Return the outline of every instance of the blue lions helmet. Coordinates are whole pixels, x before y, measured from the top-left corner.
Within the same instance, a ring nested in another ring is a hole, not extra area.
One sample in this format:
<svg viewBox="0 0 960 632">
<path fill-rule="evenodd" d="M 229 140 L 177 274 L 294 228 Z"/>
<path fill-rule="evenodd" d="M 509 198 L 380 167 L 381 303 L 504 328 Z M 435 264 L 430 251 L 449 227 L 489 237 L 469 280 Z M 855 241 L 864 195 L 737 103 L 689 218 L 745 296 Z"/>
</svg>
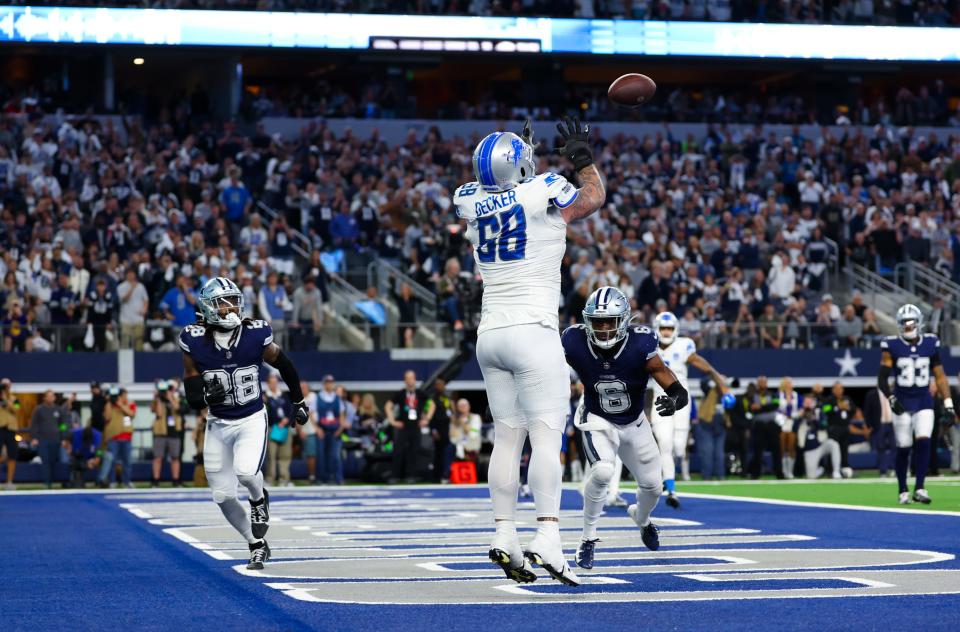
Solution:
<svg viewBox="0 0 960 632">
<path fill-rule="evenodd" d="M 735 406 L 736 402 L 736 398 L 733 394 L 728 392 L 723 395 L 721 400 L 722 406 L 725 410 L 730 410 Z"/>
<path fill-rule="evenodd" d="M 906 304 L 898 309 L 896 316 L 897 325 L 900 336 L 906 340 L 914 340 L 919 338 L 922 334 L 923 320 L 923 315 L 920 309 L 912 304 Z"/>
<path fill-rule="evenodd" d="M 655 317 L 653 323 L 653 328 L 657 333 L 663 346 L 667 346 L 673 343 L 677 338 L 679 331 L 679 322 L 675 315 L 671 312 L 662 312 Z M 663 329 L 669 329 L 672 331 L 668 334 L 664 334 Z"/>
<path fill-rule="evenodd" d="M 608 349 L 614 346 L 627 336 L 627 329 L 631 314 L 631 307 L 629 301 L 622 291 L 612 286 L 605 286 L 598 289 L 591 294 L 582 313 L 588 337 L 592 344 L 600 348 Z"/>
<path fill-rule="evenodd" d="M 521 182 L 535 175 L 534 149 L 517 135 L 510 132 L 496 132 L 485 137 L 478 145 L 473 154 L 473 170 L 478 183 L 486 190 L 504 191 L 514 188 Z"/>
<path fill-rule="evenodd" d="M 205 284 L 200 293 L 197 303 L 202 317 L 205 323 L 227 329 L 233 329 L 241 324 L 241 316 L 244 306 L 244 300 L 242 292 L 234 282 L 224 277 L 214 277 Z"/>
</svg>

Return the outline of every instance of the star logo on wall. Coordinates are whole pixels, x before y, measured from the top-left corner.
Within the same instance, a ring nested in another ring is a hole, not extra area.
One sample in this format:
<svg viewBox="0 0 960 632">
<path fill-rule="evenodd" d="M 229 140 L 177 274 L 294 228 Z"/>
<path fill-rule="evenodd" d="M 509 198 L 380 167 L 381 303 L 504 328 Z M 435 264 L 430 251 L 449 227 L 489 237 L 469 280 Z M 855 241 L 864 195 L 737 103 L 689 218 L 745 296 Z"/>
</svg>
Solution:
<svg viewBox="0 0 960 632">
<path fill-rule="evenodd" d="M 857 358 L 852 355 L 848 348 L 842 358 L 834 358 L 834 362 L 838 364 L 839 368 L 839 376 L 849 375 L 858 377 L 857 366 L 862 360 L 862 358 Z"/>
</svg>

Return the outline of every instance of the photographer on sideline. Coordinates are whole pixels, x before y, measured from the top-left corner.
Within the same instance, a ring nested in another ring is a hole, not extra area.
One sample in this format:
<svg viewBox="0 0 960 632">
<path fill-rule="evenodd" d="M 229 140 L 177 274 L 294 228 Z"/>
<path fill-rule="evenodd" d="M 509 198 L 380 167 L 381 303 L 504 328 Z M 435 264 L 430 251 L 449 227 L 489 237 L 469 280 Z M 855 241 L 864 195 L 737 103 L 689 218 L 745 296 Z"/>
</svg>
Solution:
<svg viewBox="0 0 960 632">
<path fill-rule="evenodd" d="M 113 385 L 109 390 L 108 402 L 104 410 L 106 425 L 104 435 L 107 448 L 104 453 L 98 480 L 98 485 L 102 488 L 114 485 L 115 473 L 114 465 L 118 460 L 123 467 L 122 481 L 125 487 L 132 488 L 131 473 L 133 422 L 133 417 L 136 411 L 136 404 L 127 400 L 127 390 Z"/>
<path fill-rule="evenodd" d="M 12 382 L 5 377 L 0 383 L 0 456 L 5 449 L 6 454 L 7 474 L 6 483 L 3 489 L 10 491 L 16 489 L 13 482 L 16 468 L 19 445 L 16 437 L 18 429 L 18 421 L 17 416 L 20 406 L 19 402 L 12 392 Z"/>
<path fill-rule="evenodd" d="M 102 433 L 89 424 L 85 427 L 74 429 L 71 433 L 71 483 L 74 488 L 85 488 L 85 472 L 90 471 L 97 472 L 100 466 L 102 453 L 100 448 L 102 441 Z"/>
<path fill-rule="evenodd" d="M 182 444 L 184 421 L 180 408 L 179 394 L 165 380 L 157 383 L 155 396 L 150 408 L 156 417 L 152 426 L 153 440 L 152 487 L 158 486 L 164 460 L 169 456 L 172 483 L 176 487 L 182 486 L 180 475 Z"/>
</svg>

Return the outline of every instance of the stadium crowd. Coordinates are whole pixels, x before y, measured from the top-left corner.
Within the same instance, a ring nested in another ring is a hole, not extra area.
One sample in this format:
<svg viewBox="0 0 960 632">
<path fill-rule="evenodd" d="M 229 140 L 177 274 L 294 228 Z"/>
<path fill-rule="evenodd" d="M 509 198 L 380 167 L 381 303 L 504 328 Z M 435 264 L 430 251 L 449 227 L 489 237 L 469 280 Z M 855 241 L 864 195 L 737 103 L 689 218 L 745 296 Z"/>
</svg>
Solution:
<svg viewBox="0 0 960 632">
<path fill-rule="evenodd" d="M 444 138 L 434 129 L 397 144 L 335 132 L 318 122 L 292 140 L 269 135 L 261 125 L 245 133 L 235 123 L 191 125 L 188 111 L 177 110 L 165 123 L 142 126 L 133 119 L 122 130 L 89 118 L 48 118 L 7 113 L 0 121 L 0 294 L 4 350 L 50 350 L 50 331 L 59 331 L 57 348 L 101 349 L 131 346 L 150 350 L 173 349 L 174 328 L 193 322 L 196 291 L 206 279 L 220 274 L 237 279 L 246 296 L 246 312 L 296 333 L 296 348 L 317 348 L 327 293 L 327 266 L 357 254 L 393 261 L 418 282 L 437 291 L 440 318 L 457 329 L 472 327 L 480 291 L 469 246 L 456 227 L 450 196 L 458 184 L 472 180 L 471 152 L 478 139 Z M 805 137 L 797 126 L 782 136 L 764 130 L 707 126 L 703 135 L 674 136 L 669 127 L 643 138 L 603 135 L 601 124 L 592 135 L 598 162 L 608 180 L 607 207 L 589 220 L 570 227 L 570 245 L 563 268 L 564 321 L 576 321 L 589 290 L 602 282 L 621 286 L 645 321 L 658 309 L 671 309 L 683 320 L 682 329 L 706 346 L 772 347 L 869 345 L 879 332 L 872 311 L 856 296 L 838 305 L 827 282 L 836 258 L 883 272 L 904 258 L 925 263 L 960 281 L 960 134 L 918 133 L 877 124 L 874 128 L 842 127 Z M 424 307 L 398 287 L 394 297 L 370 297 L 402 302 L 406 316 L 419 321 Z M 543 156 L 538 170 L 567 171 L 556 158 Z M 312 251 L 308 262 L 296 256 L 299 230 Z M 544 154 L 553 141 L 547 132 L 539 150 Z"/>
<path fill-rule="evenodd" d="M 12 4 L 182 9 L 210 9 L 442 15 L 524 16 L 537 17 L 712 21 L 727 22 L 812 23 L 937 26 L 955 26 L 960 24 L 960 4 L 954 0 L 933 0 L 929 2 L 915 2 L 911 0 L 732 0 L 144 0 L 140 1 L 106 0 L 21 0 Z"/>
</svg>

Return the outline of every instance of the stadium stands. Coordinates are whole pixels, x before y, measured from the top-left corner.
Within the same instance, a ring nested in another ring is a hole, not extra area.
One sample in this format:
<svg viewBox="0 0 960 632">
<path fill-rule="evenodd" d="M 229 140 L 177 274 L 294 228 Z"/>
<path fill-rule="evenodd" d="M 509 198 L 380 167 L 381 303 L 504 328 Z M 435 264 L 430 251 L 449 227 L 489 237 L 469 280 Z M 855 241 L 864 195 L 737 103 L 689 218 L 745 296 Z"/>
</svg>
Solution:
<svg viewBox="0 0 960 632">
<path fill-rule="evenodd" d="M 297 338 L 298 344 L 329 349 L 323 326 L 343 324 L 336 300 L 347 300 L 352 319 L 371 338 L 401 302 L 405 316 L 442 339 L 472 322 L 480 292 L 467 244 L 452 227 L 449 192 L 472 177 L 469 160 L 475 138 L 443 138 L 435 130 L 397 144 L 317 127 L 312 135 L 286 140 L 260 126 L 245 130 L 232 123 L 191 125 L 187 111 L 177 107 L 169 123 L 141 125 L 136 119 L 39 117 L 8 103 L 0 137 L 0 187 L 3 203 L 0 228 L 4 346 L 12 350 L 115 348 L 125 339 L 150 349 L 170 349 L 170 325 L 179 326 L 193 318 L 189 295 L 209 276 L 223 273 L 237 278 L 248 295 L 247 310 L 277 323 L 309 321 L 316 335 Z M 873 128 L 843 126 L 806 138 L 797 127 L 783 137 L 764 130 L 705 126 L 699 134 L 677 137 L 669 129 L 639 138 L 621 134 L 593 139 L 608 182 L 608 208 L 584 224 L 572 227 L 564 272 L 565 320 L 575 321 L 586 294 L 600 281 L 621 285 L 646 320 L 660 302 L 702 333 L 702 343 L 711 346 L 828 346 L 841 344 L 836 330 L 851 287 L 828 287 L 838 265 L 849 261 L 883 273 L 905 259 L 925 263 L 960 281 L 955 220 L 960 204 L 960 135 L 948 131 L 920 135 L 908 127 L 877 126 Z M 373 257 L 389 263 L 420 291 L 403 300 L 397 282 L 368 290 L 363 268 Z M 305 318 L 294 299 L 301 278 L 315 277 L 329 320 Z M 844 333 L 842 344 L 867 344 L 880 330 L 864 304 L 856 306 L 852 340 Z M 279 272 L 286 299 L 267 311 L 260 296 L 271 272 Z M 146 291 L 145 312 L 130 307 L 136 283 L 122 285 L 131 267 Z M 540 169 L 564 170 L 554 158 L 542 157 Z M 541 151 L 552 145 L 547 124 L 542 124 Z M 838 307 L 825 307 L 827 290 L 837 293 Z M 313 247 L 323 252 L 308 265 L 303 255 Z M 335 272 L 331 296 L 328 272 Z"/>
</svg>

